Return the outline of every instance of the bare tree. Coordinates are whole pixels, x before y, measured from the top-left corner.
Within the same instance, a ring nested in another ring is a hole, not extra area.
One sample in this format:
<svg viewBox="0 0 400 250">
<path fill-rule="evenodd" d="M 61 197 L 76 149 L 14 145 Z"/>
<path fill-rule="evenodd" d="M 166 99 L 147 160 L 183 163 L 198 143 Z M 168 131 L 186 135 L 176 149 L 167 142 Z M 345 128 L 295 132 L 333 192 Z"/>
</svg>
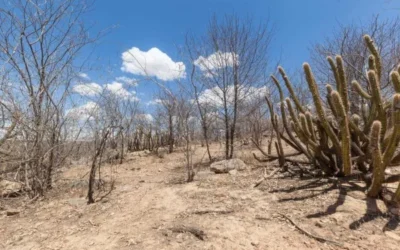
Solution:
<svg viewBox="0 0 400 250">
<path fill-rule="evenodd" d="M 14 101 L 15 107 L 19 111 L 20 117 L 16 126 L 20 140 L 24 141 L 24 149 L 20 157 L 20 161 L 29 173 L 27 183 L 33 191 L 33 195 L 42 195 L 45 190 L 51 187 L 52 171 L 55 166 L 59 166 L 65 157 L 61 156 L 61 147 L 63 143 L 60 132 L 64 122 L 65 104 L 69 95 L 69 87 L 78 69 L 76 60 L 83 47 L 95 41 L 98 37 L 89 37 L 87 28 L 83 25 L 82 16 L 88 9 L 89 2 L 82 0 L 72 0 L 60 1 L 52 0 L 44 1 L 34 0 L 28 1 L 16 0 L 14 1 L 4 1 L 0 10 L 0 59 L 4 62 L 2 70 L 7 73 L 9 85 L 13 85 L 8 93 Z"/>
<path fill-rule="evenodd" d="M 176 97 L 169 89 L 165 88 L 161 88 L 161 92 L 159 95 L 160 105 L 163 110 L 163 113 L 166 119 L 168 130 L 168 146 L 169 144 L 168 151 L 170 153 L 172 153 L 174 149 L 174 143 L 176 142 L 175 137 L 175 130 L 176 130 L 174 125 L 176 124 L 176 115 L 177 105 L 178 105 Z"/>
<path fill-rule="evenodd" d="M 202 110 L 201 105 L 207 104 L 208 105 L 212 104 L 216 109 L 224 124 L 225 142 L 225 156 L 227 160 L 233 157 L 235 138 L 239 111 L 252 92 L 252 88 L 261 86 L 267 63 L 267 54 L 272 36 L 272 31 L 267 23 L 265 24 L 261 23 L 257 25 L 251 18 L 245 19 L 241 19 L 235 15 L 228 15 L 219 20 L 214 16 L 210 22 L 208 29 L 207 34 L 201 37 L 187 36 L 186 43 L 186 48 L 192 63 L 191 67 L 196 67 L 201 70 L 192 71 L 196 73 L 192 78 L 192 86 L 196 90 L 195 94 L 199 110 Z M 204 121 L 205 115 L 200 115 L 203 122 L 203 130 L 206 126 Z M 203 131 L 203 135 L 208 134 Z"/>
<path fill-rule="evenodd" d="M 373 16 L 368 23 L 361 24 L 339 25 L 338 29 L 331 36 L 326 38 L 325 41 L 315 44 L 311 47 L 310 52 L 316 75 L 322 83 L 335 82 L 334 76 L 330 69 L 330 65 L 326 63 L 326 56 L 342 55 L 345 61 L 347 81 L 350 82 L 355 79 L 360 79 L 360 84 L 370 93 L 369 85 L 365 76 L 365 71 L 368 67 L 369 53 L 365 44 L 362 40 L 363 34 L 370 34 L 377 46 L 381 55 L 382 66 L 386 71 L 382 72 L 381 87 L 385 94 L 393 91 L 389 76 L 390 72 L 396 68 L 400 62 L 400 18 L 389 20 L 382 19 L 378 16 Z M 360 108 L 364 103 L 357 93 L 353 89 L 349 94 L 350 98 L 350 108 L 353 113 L 360 114 L 361 110 Z"/>
</svg>

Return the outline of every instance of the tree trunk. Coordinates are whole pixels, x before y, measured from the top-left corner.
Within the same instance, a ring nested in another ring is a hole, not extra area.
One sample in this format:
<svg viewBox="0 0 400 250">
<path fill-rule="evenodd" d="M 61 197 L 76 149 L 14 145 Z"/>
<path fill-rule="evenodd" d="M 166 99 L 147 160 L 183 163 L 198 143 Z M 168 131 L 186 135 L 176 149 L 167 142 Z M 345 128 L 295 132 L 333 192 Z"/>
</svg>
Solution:
<svg viewBox="0 0 400 250">
<path fill-rule="evenodd" d="M 96 150 L 95 154 L 93 158 L 91 168 L 89 177 L 88 194 L 88 203 L 86 204 L 91 204 L 95 202 L 94 200 L 93 193 L 93 188 L 95 180 L 96 171 L 97 167 L 100 167 L 101 161 L 98 161 L 97 160 L 104 150 L 107 139 L 110 132 L 110 130 L 107 130 L 103 136 L 102 140 L 101 140 L 100 144 Z"/>
<path fill-rule="evenodd" d="M 172 153 L 173 152 L 174 140 L 173 125 L 173 121 L 172 117 L 173 118 L 171 114 L 169 116 L 169 153 Z"/>
</svg>

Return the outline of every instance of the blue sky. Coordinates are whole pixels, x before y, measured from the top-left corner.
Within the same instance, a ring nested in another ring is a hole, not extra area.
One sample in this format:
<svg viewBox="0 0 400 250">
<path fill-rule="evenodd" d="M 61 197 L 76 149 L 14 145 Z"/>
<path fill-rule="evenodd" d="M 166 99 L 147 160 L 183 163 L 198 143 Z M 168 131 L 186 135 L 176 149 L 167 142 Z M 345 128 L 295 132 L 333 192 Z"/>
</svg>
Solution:
<svg viewBox="0 0 400 250">
<path fill-rule="evenodd" d="M 184 35 L 189 31 L 195 34 L 205 34 L 209 19 L 214 13 L 218 16 L 235 12 L 239 16 L 251 15 L 257 20 L 266 20 L 268 17 L 275 28 L 275 35 L 271 47 L 271 63 L 279 59 L 286 70 L 293 70 L 300 67 L 303 62 L 308 60 L 309 56 L 308 49 L 312 43 L 321 41 L 332 33 L 339 23 L 344 24 L 367 21 L 373 15 L 378 14 L 383 18 L 392 18 L 397 16 L 400 11 L 400 2 L 395 0 L 274 0 L 237 0 L 233 1 L 223 0 L 205 0 L 201 1 L 185 0 L 156 0 L 127 1 L 117 0 L 111 1 L 97 0 L 92 10 L 84 19 L 89 23 L 94 23 L 94 32 L 108 27 L 117 26 L 106 37 L 102 38 L 93 55 L 100 59 L 95 61 L 101 70 L 87 72 L 93 81 L 103 84 L 111 78 L 121 76 L 135 77 L 135 75 L 121 71 L 122 62 L 121 54 L 133 47 L 137 47 L 142 51 L 146 51 L 154 47 L 165 53 L 175 62 L 180 61 L 177 48 L 184 43 Z M 152 99 L 157 87 L 152 83 L 145 82 L 138 85 L 137 91 L 144 104 Z M 112 74 L 105 73 L 104 68 L 112 68 Z"/>
</svg>

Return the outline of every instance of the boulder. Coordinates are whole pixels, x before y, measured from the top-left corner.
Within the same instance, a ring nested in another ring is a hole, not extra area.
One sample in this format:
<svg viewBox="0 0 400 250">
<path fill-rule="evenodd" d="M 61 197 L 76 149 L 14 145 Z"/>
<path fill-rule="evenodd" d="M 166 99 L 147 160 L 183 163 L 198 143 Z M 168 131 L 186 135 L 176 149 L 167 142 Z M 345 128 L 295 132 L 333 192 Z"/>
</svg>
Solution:
<svg viewBox="0 0 400 250">
<path fill-rule="evenodd" d="M 4 180 L 0 180 L 0 197 L 13 197 L 18 196 L 23 189 L 23 185 L 21 183 L 12 181 Z"/>
<path fill-rule="evenodd" d="M 232 159 L 228 160 L 225 160 L 217 162 L 211 164 L 210 169 L 213 172 L 217 174 L 224 173 L 228 173 L 233 170 L 241 171 L 246 169 L 248 167 L 247 166 L 242 160 L 238 159 Z"/>
</svg>

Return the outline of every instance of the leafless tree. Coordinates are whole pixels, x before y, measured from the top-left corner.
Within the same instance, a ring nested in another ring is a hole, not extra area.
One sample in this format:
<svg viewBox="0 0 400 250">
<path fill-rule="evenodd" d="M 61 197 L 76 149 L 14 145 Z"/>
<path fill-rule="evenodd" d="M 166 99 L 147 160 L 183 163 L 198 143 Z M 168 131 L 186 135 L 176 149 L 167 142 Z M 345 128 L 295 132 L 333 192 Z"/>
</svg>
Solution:
<svg viewBox="0 0 400 250">
<path fill-rule="evenodd" d="M 69 87 L 79 69 L 76 60 L 83 48 L 97 40 L 98 36 L 89 38 L 88 28 L 83 25 L 82 16 L 88 9 L 90 2 L 82 0 L 70 0 L 62 1 L 50 0 L 46 1 L 32 0 L 28 1 L 16 0 L 14 1 L 3 1 L 0 11 L 0 59 L 3 63 L 2 71 L 6 73 L 9 87 L 7 93 L 13 101 L 13 105 L 7 105 L 16 109 L 10 113 L 18 112 L 19 118 L 16 127 L 19 141 L 23 141 L 24 149 L 21 153 L 19 160 L 29 174 L 26 182 L 32 190 L 33 195 L 42 195 L 45 190 L 51 187 L 53 169 L 61 164 L 65 158 L 62 154 L 62 147 L 63 143 L 61 135 L 61 129 L 65 121 L 65 106 L 69 92 Z"/>
<path fill-rule="evenodd" d="M 215 16 L 210 21 L 206 35 L 199 37 L 188 35 L 186 41 L 186 46 L 191 62 L 191 67 L 196 67 L 200 70 L 193 69 L 192 81 L 192 85 L 195 90 L 196 100 L 199 110 L 202 110 L 201 105 L 207 103 L 208 105 L 213 104 L 224 123 L 225 143 L 225 156 L 227 160 L 233 157 L 235 136 L 237 131 L 237 122 L 239 118 L 239 111 L 248 98 L 253 92 L 255 87 L 260 87 L 263 83 L 264 74 L 266 70 L 268 60 L 267 54 L 272 36 L 272 30 L 267 23 L 255 24 L 252 18 L 242 19 L 235 15 L 228 15 L 223 18 L 219 19 Z M 206 115 L 201 115 L 203 126 L 203 134 L 208 135 L 204 132 L 205 124 L 204 119 Z"/>
<path fill-rule="evenodd" d="M 386 69 L 386 72 L 382 72 L 381 87 L 386 94 L 392 92 L 389 76 L 390 72 L 398 66 L 400 62 L 400 18 L 388 20 L 383 19 L 378 16 L 373 16 L 368 23 L 344 25 L 339 24 L 337 31 L 323 41 L 313 45 L 310 50 L 313 68 L 321 83 L 334 82 L 334 77 L 331 72 L 330 65 L 326 63 L 326 57 L 329 56 L 341 55 L 345 59 L 347 80 L 349 83 L 356 78 L 369 92 L 367 81 L 365 77 L 365 71 L 368 67 L 368 50 L 362 39 L 363 35 L 370 34 L 379 49 L 382 60 L 382 68 Z M 353 89 L 350 93 L 350 106 L 352 113 L 361 113 L 360 107 L 363 105 L 362 100 Z"/>
<path fill-rule="evenodd" d="M 178 105 L 177 101 L 177 97 L 169 89 L 165 88 L 161 88 L 161 93 L 159 94 L 160 106 L 163 110 L 163 113 L 167 123 L 168 131 L 168 153 L 172 153 L 174 149 L 174 143 L 176 143 L 175 136 L 175 130 L 176 130 L 175 126 L 177 119 L 176 121 L 177 115 L 176 117 L 177 105 Z"/>
</svg>

